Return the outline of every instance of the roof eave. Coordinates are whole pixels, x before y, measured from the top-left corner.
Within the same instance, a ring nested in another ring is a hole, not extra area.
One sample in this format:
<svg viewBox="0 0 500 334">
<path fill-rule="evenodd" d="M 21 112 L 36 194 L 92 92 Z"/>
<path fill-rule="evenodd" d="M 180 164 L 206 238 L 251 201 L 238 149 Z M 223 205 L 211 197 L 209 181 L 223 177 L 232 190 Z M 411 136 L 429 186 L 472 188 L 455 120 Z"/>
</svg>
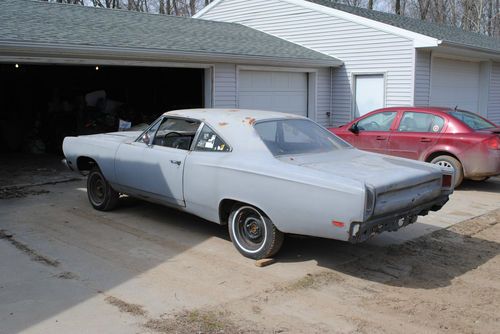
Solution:
<svg viewBox="0 0 500 334">
<path fill-rule="evenodd" d="M 458 50 L 462 49 L 468 53 L 473 52 L 477 53 L 478 56 L 484 56 L 484 57 L 496 60 L 500 60 L 500 52 L 487 48 L 478 47 L 457 43 L 455 43 L 447 41 L 442 41 L 442 43 L 440 43 L 440 47 L 437 49 L 449 49 Z"/>
<path fill-rule="evenodd" d="M 332 57 L 331 59 L 318 59 L 251 55 L 207 52 L 200 52 L 171 50 L 111 47 L 44 43 L 34 42 L 0 41 L 0 53 L 3 59 L 19 56 L 28 57 L 41 57 L 85 59 L 122 60 L 131 60 L 164 62 L 173 61 L 211 63 L 242 63 L 255 65 L 290 66 L 337 67 L 342 65 L 341 61 Z"/>
</svg>

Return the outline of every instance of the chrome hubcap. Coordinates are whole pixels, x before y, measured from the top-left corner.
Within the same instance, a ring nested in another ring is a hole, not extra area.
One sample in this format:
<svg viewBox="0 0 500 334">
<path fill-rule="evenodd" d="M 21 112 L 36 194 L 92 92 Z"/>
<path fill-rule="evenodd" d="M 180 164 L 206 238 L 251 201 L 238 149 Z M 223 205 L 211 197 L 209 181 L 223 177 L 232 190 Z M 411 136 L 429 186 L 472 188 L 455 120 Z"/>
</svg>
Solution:
<svg viewBox="0 0 500 334">
<path fill-rule="evenodd" d="M 239 247 L 250 253 L 257 253 L 263 248 L 266 240 L 266 227 L 264 219 L 258 210 L 249 206 L 243 206 L 235 212 L 231 226 L 235 241 Z"/>
</svg>

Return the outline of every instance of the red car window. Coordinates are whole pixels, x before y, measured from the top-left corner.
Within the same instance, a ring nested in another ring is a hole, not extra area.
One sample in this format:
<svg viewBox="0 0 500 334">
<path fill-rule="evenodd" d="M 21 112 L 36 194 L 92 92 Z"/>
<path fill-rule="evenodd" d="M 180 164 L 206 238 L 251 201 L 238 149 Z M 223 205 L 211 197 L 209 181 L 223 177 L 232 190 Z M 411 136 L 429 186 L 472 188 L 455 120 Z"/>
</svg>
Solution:
<svg viewBox="0 0 500 334">
<path fill-rule="evenodd" d="M 404 112 L 404 113 L 397 130 L 399 132 L 419 132 L 436 133 L 440 133 L 445 123 L 444 119 L 441 117 L 433 114 L 421 112 Z"/>
<path fill-rule="evenodd" d="M 366 117 L 360 120 L 357 124 L 359 131 L 389 131 L 394 120 L 397 114 L 397 111 L 388 111 L 386 112 L 379 112 L 375 114 Z"/>
<path fill-rule="evenodd" d="M 495 125 L 487 120 L 477 115 L 470 112 L 459 110 L 449 111 L 450 115 L 457 119 L 461 121 L 474 130 L 481 130 L 495 127 Z"/>
</svg>

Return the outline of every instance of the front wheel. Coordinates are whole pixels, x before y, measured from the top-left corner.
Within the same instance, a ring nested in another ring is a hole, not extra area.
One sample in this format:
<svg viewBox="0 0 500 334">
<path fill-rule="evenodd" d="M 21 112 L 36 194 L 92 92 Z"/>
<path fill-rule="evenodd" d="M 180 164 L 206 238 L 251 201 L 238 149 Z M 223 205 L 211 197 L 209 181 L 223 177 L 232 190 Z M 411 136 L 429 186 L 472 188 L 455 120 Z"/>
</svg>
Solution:
<svg viewBox="0 0 500 334">
<path fill-rule="evenodd" d="M 115 208 L 118 202 L 119 197 L 119 193 L 114 190 L 106 180 L 98 167 L 94 167 L 88 175 L 87 180 L 87 190 L 88 198 L 92 206 L 97 210 L 103 211 L 107 211 L 111 210 Z"/>
<path fill-rule="evenodd" d="M 231 240 L 239 252 L 246 257 L 254 259 L 260 259 L 272 256 L 277 253 L 283 244 L 284 234 L 276 228 L 270 219 L 253 206 L 244 205 L 234 206 L 229 217 L 228 227 Z"/>
<path fill-rule="evenodd" d="M 436 164 L 440 166 L 451 168 L 454 170 L 455 176 L 455 182 L 454 186 L 455 188 L 459 186 L 462 182 L 464 177 L 462 164 L 458 160 L 453 157 L 447 155 L 443 155 L 435 158 L 431 161 L 431 163 Z"/>
</svg>

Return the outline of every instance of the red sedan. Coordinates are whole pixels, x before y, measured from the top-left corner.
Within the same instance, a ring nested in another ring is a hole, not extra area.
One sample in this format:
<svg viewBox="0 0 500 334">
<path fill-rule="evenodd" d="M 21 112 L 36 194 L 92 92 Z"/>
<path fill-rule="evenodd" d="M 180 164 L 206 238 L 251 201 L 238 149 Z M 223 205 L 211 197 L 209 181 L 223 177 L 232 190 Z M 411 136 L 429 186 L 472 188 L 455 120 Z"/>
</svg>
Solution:
<svg viewBox="0 0 500 334">
<path fill-rule="evenodd" d="M 328 129 L 356 147 L 364 150 L 434 163 L 445 166 L 452 167 L 455 171 L 455 186 L 459 185 L 464 178 L 475 180 L 484 180 L 491 176 L 500 175 L 500 127 L 480 116 L 470 112 L 446 108 L 428 107 L 395 107 L 376 110 L 361 117 L 341 127 Z"/>
</svg>

